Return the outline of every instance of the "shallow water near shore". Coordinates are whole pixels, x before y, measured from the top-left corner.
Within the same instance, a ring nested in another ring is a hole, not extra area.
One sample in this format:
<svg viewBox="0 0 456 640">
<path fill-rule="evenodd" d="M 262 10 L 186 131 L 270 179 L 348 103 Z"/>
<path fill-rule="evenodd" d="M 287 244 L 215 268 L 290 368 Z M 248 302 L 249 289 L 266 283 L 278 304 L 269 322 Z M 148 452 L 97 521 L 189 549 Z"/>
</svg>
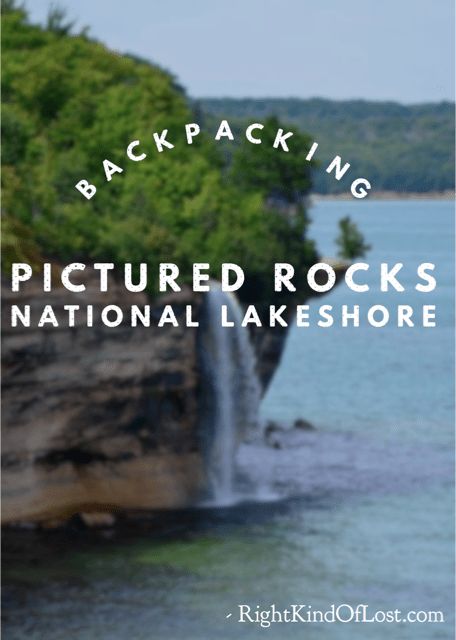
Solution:
<svg viewBox="0 0 456 640">
<path fill-rule="evenodd" d="M 281 450 L 258 443 L 243 445 L 238 454 L 239 475 L 256 480 L 256 499 L 223 508 L 207 507 L 152 517 L 136 531 L 134 525 L 114 531 L 74 531 L 71 538 L 61 532 L 7 532 L 4 537 L 4 637 L 8 639 L 142 639 L 199 640 L 218 638 L 304 638 L 425 640 L 453 638 L 453 400 L 454 394 L 453 341 L 453 204 L 445 201 L 357 202 L 320 202 L 310 211 L 314 221 L 309 235 L 316 239 L 322 255 L 333 255 L 338 219 L 350 214 L 374 248 L 365 259 L 373 266 L 366 276 L 373 289 L 360 297 L 341 286 L 316 304 L 387 304 L 437 304 L 436 329 L 384 327 L 291 329 L 282 364 L 262 405 L 262 416 L 288 425 L 302 416 L 317 428 L 296 434 Z M 279 608 L 302 603 L 325 611 L 332 604 L 368 604 L 370 610 L 442 611 L 447 622 L 422 624 L 276 624 L 264 630 L 257 624 L 237 623 L 239 603 L 267 608 L 273 603 Z M 374 264 L 404 262 L 404 294 L 380 294 Z M 436 262 L 437 290 L 425 295 L 415 292 L 415 268 L 421 262 Z"/>
</svg>

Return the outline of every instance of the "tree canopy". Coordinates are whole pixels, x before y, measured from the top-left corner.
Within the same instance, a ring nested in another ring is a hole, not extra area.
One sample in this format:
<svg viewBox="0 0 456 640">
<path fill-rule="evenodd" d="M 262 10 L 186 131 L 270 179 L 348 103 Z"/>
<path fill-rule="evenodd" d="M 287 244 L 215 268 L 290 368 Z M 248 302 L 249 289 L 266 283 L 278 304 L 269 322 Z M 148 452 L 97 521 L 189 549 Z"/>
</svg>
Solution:
<svg viewBox="0 0 456 640">
<path fill-rule="evenodd" d="M 304 271 L 317 257 L 313 243 L 306 239 L 306 224 L 302 215 L 287 215 L 267 203 L 266 182 L 270 180 L 289 200 L 292 194 L 308 192 L 310 185 L 309 169 L 300 164 L 298 180 L 294 156 L 274 150 L 275 160 L 264 144 L 255 157 L 241 147 L 231 170 L 226 170 L 224 156 L 208 128 L 188 146 L 182 133 L 185 123 L 197 121 L 192 105 L 172 74 L 155 65 L 128 55 L 121 55 L 88 38 L 86 33 L 71 35 L 71 24 L 61 12 L 50 14 L 47 29 L 30 23 L 25 12 L 10 1 L 3 4 L 2 21 L 3 27 L 2 122 L 3 144 L 3 219 L 6 263 L 29 256 L 35 262 L 38 256 L 58 262 L 80 259 L 96 259 L 123 262 L 146 262 L 153 266 L 164 260 L 179 263 L 182 273 L 190 275 L 192 262 L 210 262 L 216 270 L 223 261 L 237 262 L 248 272 L 252 286 L 245 288 L 252 301 L 263 292 L 266 280 L 270 291 L 271 263 L 288 260 Z M 150 158 L 142 162 L 130 162 L 125 155 L 126 146 L 133 140 L 150 141 Z M 152 133 L 167 128 L 176 148 L 162 153 L 152 152 Z M 100 186 L 95 197 L 88 201 L 73 187 L 82 177 Z M 101 162 L 107 157 L 125 170 L 106 184 Z M 255 163 L 259 176 L 264 166 L 263 180 L 255 179 Z"/>
</svg>

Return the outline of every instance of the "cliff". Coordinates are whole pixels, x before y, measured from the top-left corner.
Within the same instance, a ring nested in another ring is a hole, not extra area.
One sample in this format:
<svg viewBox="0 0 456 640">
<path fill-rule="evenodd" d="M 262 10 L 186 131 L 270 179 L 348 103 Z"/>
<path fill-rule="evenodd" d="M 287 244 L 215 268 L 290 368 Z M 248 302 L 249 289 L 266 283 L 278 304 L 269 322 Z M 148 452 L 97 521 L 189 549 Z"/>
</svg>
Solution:
<svg viewBox="0 0 456 640">
<path fill-rule="evenodd" d="M 238 148 L 237 172 L 232 172 L 211 128 L 204 125 L 195 144 L 188 145 L 184 126 L 197 120 L 193 105 L 173 76 L 156 65 L 111 50 L 85 36 L 32 24 L 25 10 L 10 3 L 1 13 L 4 57 L 2 173 L 6 176 L 2 204 L 4 270 L 21 261 L 36 265 L 51 259 L 65 263 L 75 259 L 106 258 L 120 264 L 127 258 L 156 267 L 161 261 L 182 263 L 182 275 L 189 278 L 194 257 L 217 264 L 230 261 L 241 265 L 252 277 L 242 302 L 269 305 L 271 261 L 287 259 L 302 277 L 318 255 L 314 244 L 306 237 L 307 223 L 301 200 L 311 189 L 311 165 L 304 161 L 312 138 L 295 131 L 295 154 L 277 153 L 272 144 L 280 124 L 275 118 L 265 125 L 263 145 Z M 203 403 L 197 331 L 181 325 L 175 328 L 86 327 L 39 329 L 10 329 L 6 320 L 3 338 L 3 437 L 4 523 L 23 520 L 46 521 L 85 511 L 171 507 L 192 503 L 205 482 L 198 414 Z M 47 303 L 56 308 L 67 303 L 130 306 L 129 296 L 117 289 L 102 297 L 93 289 L 77 299 L 58 289 L 47 295 L 27 283 L 26 293 L 13 301 L 42 309 Z M 280 361 L 286 331 L 252 330 L 264 389 Z M 147 158 L 132 165 L 124 149 L 133 132 Z M 160 153 L 150 134 L 160 135 L 169 128 L 174 150 Z M 87 202 L 75 187 L 82 178 L 97 186 L 97 195 Z M 105 158 L 128 170 L 106 185 Z M 168 301 L 178 304 L 200 305 L 201 300 L 188 291 Z M 4 312 L 8 314 L 12 295 L 4 291 Z M 156 301 L 152 312 L 158 314 L 166 300 Z M 276 209 L 268 204 L 271 195 L 279 196 Z"/>
<path fill-rule="evenodd" d="M 152 317 L 159 318 L 165 304 L 172 304 L 179 323 L 179 327 L 136 326 L 107 327 L 99 323 L 90 328 L 82 324 L 70 328 L 63 322 L 56 328 L 12 328 L 9 317 L 3 318 L 2 386 L 4 395 L 2 437 L 2 522 L 6 524 L 20 522 L 60 522 L 77 513 L 93 514 L 180 507 L 194 503 L 207 485 L 204 442 L 215 434 L 201 433 L 202 413 L 209 400 L 207 387 L 203 387 L 199 329 L 185 327 L 185 305 L 192 304 L 194 320 L 201 320 L 202 331 L 206 321 L 202 296 L 189 289 L 151 301 L 143 294 L 131 294 L 111 281 L 108 293 L 100 293 L 92 280 L 83 294 L 72 294 L 62 288 L 54 288 L 51 293 L 43 293 L 41 283 L 30 281 L 20 294 L 13 294 L 7 285 L 2 289 L 3 315 L 9 315 L 12 303 L 42 310 L 47 303 L 57 310 L 67 304 L 93 305 L 95 320 L 103 306 L 114 304 L 126 311 L 133 305 L 151 304 Z M 272 328 L 255 328 L 251 335 L 257 358 L 257 370 L 264 391 L 280 362 L 287 333 L 283 327 Z M 346 265 L 334 264 L 338 278 L 344 273 Z M 301 301 L 311 296 L 307 290 L 300 293 Z"/>
<path fill-rule="evenodd" d="M 184 327 L 148 328 L 82 326 L 71 328 L 8 328 L 9 319 L 5 319 L 3 337 L 3 489 L 2 522 L 46 521 L 71 515 L 78 512 L 177 507 L 193 500 L 203 484 L 203 465 L 198 443 L 197 420 L 197 395 L 198 389 L 196 331 Z M 45 305 L 81 304 L 81 293 L 74 297 L 62 288 L 45 295 L 37 286 L 20 295 L 3 291 L 4 313 L 9 313 L 10 303 Z M 100 306 L 117 303 L 121 307 L 148 302 L 139 294 L 128 294 L 115 288 L 108 294 L 101 294 L 92 287 L 84 295 L 84 303 Z M 200 301 L 190 289 L 179 294 L 178 307 L 183 313 L 185 303 L 191 303 L 199 309 Z M 152 312 L 158 313 L 165 303 L 176 304 L 176 295 L 158 300 Z"/>
</svg>

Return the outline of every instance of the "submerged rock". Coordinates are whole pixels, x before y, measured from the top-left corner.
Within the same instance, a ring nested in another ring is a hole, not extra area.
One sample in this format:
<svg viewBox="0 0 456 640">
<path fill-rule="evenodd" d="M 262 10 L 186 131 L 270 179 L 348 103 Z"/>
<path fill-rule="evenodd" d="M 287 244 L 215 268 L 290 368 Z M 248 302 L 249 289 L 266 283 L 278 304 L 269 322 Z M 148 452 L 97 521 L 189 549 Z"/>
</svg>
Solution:
<svg viewBox="0 0 456 640">
<path fill-rule="evenodd" d="M 266 425 L 264 431 L 264 438 L 267 445 L 273 448 L 279 449 L 283 447 L 283 436 L 286 431 L 284 427 L 273 421 L 269 421 Z"/>
<path fill-rule="evenodd" d="M 313 431 L 315 430 L 315 426 L 311 423 L 303 418 L 298 418 L 293 424 L 294 429 L 299 429 L 309 431 Z"/>
<path fill-rule="evenodd" d="M 303 419 L 296 419 L 292 426 L 281 425 L 274 421 L 270 421 L 265 425 L 264 434 L 265 443 L 269 446 L 276 449 L 280 449 L 304 445 L 307 443 L 306 432 L 310 432 L 315 431 L 315 427 L 309 422 Z"/>
</svg>

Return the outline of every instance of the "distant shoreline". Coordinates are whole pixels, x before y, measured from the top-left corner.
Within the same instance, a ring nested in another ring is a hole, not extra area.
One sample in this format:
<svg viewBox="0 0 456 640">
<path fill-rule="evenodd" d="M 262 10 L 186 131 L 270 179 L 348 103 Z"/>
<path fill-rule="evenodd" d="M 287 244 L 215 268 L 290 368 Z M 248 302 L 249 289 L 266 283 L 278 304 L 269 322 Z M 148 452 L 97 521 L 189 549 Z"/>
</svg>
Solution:
<svg viewBox="0 0 456 640">
<path fill-rule="evenodd" d="M 369 195 L 367 199 L 372 200 L 452 200 L 456 197 L 454 191 L 448 190 L 441 192 L 405 192 L 383 191 L 372 191 Z M 311 200 L 315 202 L 332 200 L 336 201 L 343 200 L 353 200 L 351 193 L 345 193 L 333 194 L 325 194 L 311 193 Z"/>
</svg>

